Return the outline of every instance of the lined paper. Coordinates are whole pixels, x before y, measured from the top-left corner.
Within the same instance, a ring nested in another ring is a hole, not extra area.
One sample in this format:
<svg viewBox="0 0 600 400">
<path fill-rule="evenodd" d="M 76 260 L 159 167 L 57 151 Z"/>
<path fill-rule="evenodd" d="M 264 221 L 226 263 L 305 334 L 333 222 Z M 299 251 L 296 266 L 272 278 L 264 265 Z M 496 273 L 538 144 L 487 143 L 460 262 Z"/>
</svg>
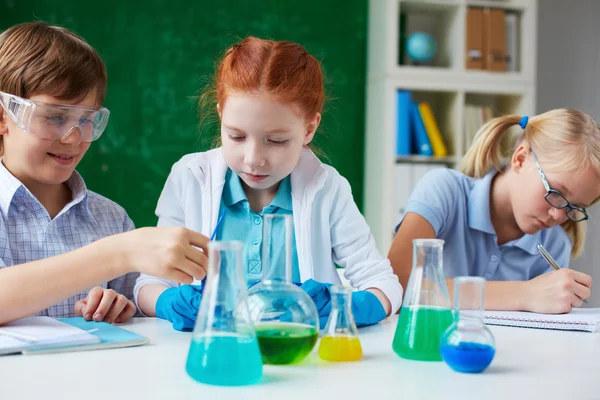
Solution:
<svg viewBox="0 0 600 400">
<path fill-rule="evenodd" d="M 570 313 L 564 314 L 543 314 L 528 312 L 504 311 L 485 311 L 484 316 L 485 323 L 492 325 L 523 327 L 547 329 L 570 330 L 596 332 L 600 326 L 600 308 L 575 308 Z"/>
</svg>

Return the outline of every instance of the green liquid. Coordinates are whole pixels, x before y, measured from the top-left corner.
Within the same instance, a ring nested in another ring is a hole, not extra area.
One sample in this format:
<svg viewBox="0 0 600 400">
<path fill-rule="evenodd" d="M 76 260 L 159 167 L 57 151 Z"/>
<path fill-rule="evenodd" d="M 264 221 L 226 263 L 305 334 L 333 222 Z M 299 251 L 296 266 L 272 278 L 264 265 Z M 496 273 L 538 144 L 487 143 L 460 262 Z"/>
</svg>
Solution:
<svg viewBox="0 0 600 400">
<path fill-rule="evenodd" d="M 277 365 L 298 363 L 304 359 L 313 349 L 318 339 L 318 332 L 315 327 L 309 325 L 293 323 L 260 323 L 255 325 L 256 334 L 262 357 L 263 363 Z"/>
<path fill-rule="evenodd" d="M 408 359 L 426 361 L 441 361 L 442 359 L 440 352 L 440 341 L 442 336 L 445 331 L 453 322 L 453 315 L 450 309 L 426 307 L 402 308 L 399 318 L 392 346 L 394 351 L 401 357 Z"/>
</svg>

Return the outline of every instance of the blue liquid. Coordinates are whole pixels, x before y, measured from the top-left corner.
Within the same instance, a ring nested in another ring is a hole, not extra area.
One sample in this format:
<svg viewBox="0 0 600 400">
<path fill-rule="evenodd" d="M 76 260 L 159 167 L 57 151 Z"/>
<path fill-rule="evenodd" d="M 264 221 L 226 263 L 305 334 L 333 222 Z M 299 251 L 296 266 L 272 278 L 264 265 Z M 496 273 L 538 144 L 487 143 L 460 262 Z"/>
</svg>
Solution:
<svg viewBox="0 0 600 400">
<path fill-rule="evenodd" d="M 196 381 L 208 384 L 224 386 L 236 386 L 253 384 L 259 381 L 262 375 L 262 369 L 263 365 L 259 348 L 256 338 L 243 337 L 231 334 L 220 336 L 200 336 L 192 340 L 186 366 L 187 373 Z"/>
<path fill-rule="evenodd" d="M 480 373 L 488 367 L 495 355 L 495 349 L 490 345 L 471 342 L 461 342 L 456 346 L 446 344 L 440 345 L 440 352 L 443 359 L 451 368 L 458 372 L 471 373 Z"/>
</svg>

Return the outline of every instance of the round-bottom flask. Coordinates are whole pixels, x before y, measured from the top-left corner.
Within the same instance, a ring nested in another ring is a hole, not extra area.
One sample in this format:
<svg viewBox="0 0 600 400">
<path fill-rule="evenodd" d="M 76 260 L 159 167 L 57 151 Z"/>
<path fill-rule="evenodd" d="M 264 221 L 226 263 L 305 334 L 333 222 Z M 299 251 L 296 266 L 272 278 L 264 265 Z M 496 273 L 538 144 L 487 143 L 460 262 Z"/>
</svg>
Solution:
<svg viewBox="0 0 600 400">
<path fill-rule="evenodd" d="M 319 328 L 317 311 L 313 301 L 305 292 L 293 284 L 275 280 L 262 281 L 250 289 L 248 300 L 249 307 L 261 353 L 263 362 L 267 364 L 283 365 L 297 363 L 305 359 L 314 347 L 318 339 Z"/>
<path fill-rule="evenodd" d="M 262 259 L 263 275 L 262 281 L 249 289 L 248 304 L 255 330 L 262 357 L 263 363 L 281 365 L 298 363 L 305 359 L 313 349 L 318 339 L 319 329 L 318 311 L 313 301 L 307 293 L 292 283 L 291 258 L 291 236 L 292 223 L 290 215 L 270 214 L 264 216 Z M 282 238 L 284 246 L 276 247 L 272 243 L 281 243 Z"/>
<path fill-rule="evenodd" d="M 478 373 L 483 371 L 488 367 L 495 355 L 495 341 L 493 335 L 483 321 L 483 312 L 485 279 L 481 277 L 456 277 L 454 281 L 455 288 L 454 293 L 455 322 L 445 331 L 440 344 L 440 352 L 444 361 L 455 371 L 466 373 Z"/>
</svg>

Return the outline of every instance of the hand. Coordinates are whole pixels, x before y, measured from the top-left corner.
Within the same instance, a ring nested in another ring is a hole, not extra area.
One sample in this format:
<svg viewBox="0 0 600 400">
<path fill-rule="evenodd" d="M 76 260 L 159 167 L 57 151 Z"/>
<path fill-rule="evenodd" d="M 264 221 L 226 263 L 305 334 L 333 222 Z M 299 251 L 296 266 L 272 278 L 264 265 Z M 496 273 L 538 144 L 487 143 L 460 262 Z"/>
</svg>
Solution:
<svg viewBox="0 0 600 400">
<path fill-rule="evenodd" d="M 207 255 L 207 246 L 209 239 L 200 233 L 180 227 L 168 227 L 163 228 L 141 228 L 119 235 L 109 237 L 114 249 L 122 254 L 125 264 L 133 271 L 140 272 L 182 283 L 192 283 L 195 278 L 200 280 L 205 277 L 208 264 Z M 199 247 L 202 251 L 195 247 Z"/>
<path fill-rule="evenodd" d="M 366 326 L 378 323 L 386 317 L 385 309 L 377 297 L 372 293 L 368 291 L 354 291 L 352 294 L 352 303 L 351 308 L 357 327 Z M 331 295 L 330 288 L 333 284 L 320 283 L 310 279 L 303 283 L 301 287 L 314 301 L 318 311 L 321 329 L 325 327 L 328 318 L 331 311 Z"/>
<path fill-rule="evenodd" d="M 80 300 L 74 304 L 74 311 L 76 315 L 81 316 L 87 321 L 93 320 L 97 322 L 103 321 L 109 323 L 121 323 L 130 319 L 136 312 L 136 308 L 133 302 L 129 300 L 124 296 L 111 289 L 105 289 L 101 287 L 93 287 L 90 291 L 85 299 Z"/>
<path fill-rule="evenodd" d="M 590 290 L 592 283 L 592 279 L 589 275 L 567 268 L 562 269 L 541 275 L 527 282 L 525 286 L 526 309 L 533 312 L 554 314 L 559 313 L 566 313 L 570 312 L 572 308 L 581 306 L 583 300 L 590 296 Z"/>
<path fill-rule="evenodd" d="M 166 289 L 158 298 L 156 304 L 156 317 L 171 321 L 174 329 L 181 331 L 189 331 L 193 330 L 197 316 L 202 294 L 202 287 L 199 285 L 183 285 L 178 287 Z"/>
</svg>

